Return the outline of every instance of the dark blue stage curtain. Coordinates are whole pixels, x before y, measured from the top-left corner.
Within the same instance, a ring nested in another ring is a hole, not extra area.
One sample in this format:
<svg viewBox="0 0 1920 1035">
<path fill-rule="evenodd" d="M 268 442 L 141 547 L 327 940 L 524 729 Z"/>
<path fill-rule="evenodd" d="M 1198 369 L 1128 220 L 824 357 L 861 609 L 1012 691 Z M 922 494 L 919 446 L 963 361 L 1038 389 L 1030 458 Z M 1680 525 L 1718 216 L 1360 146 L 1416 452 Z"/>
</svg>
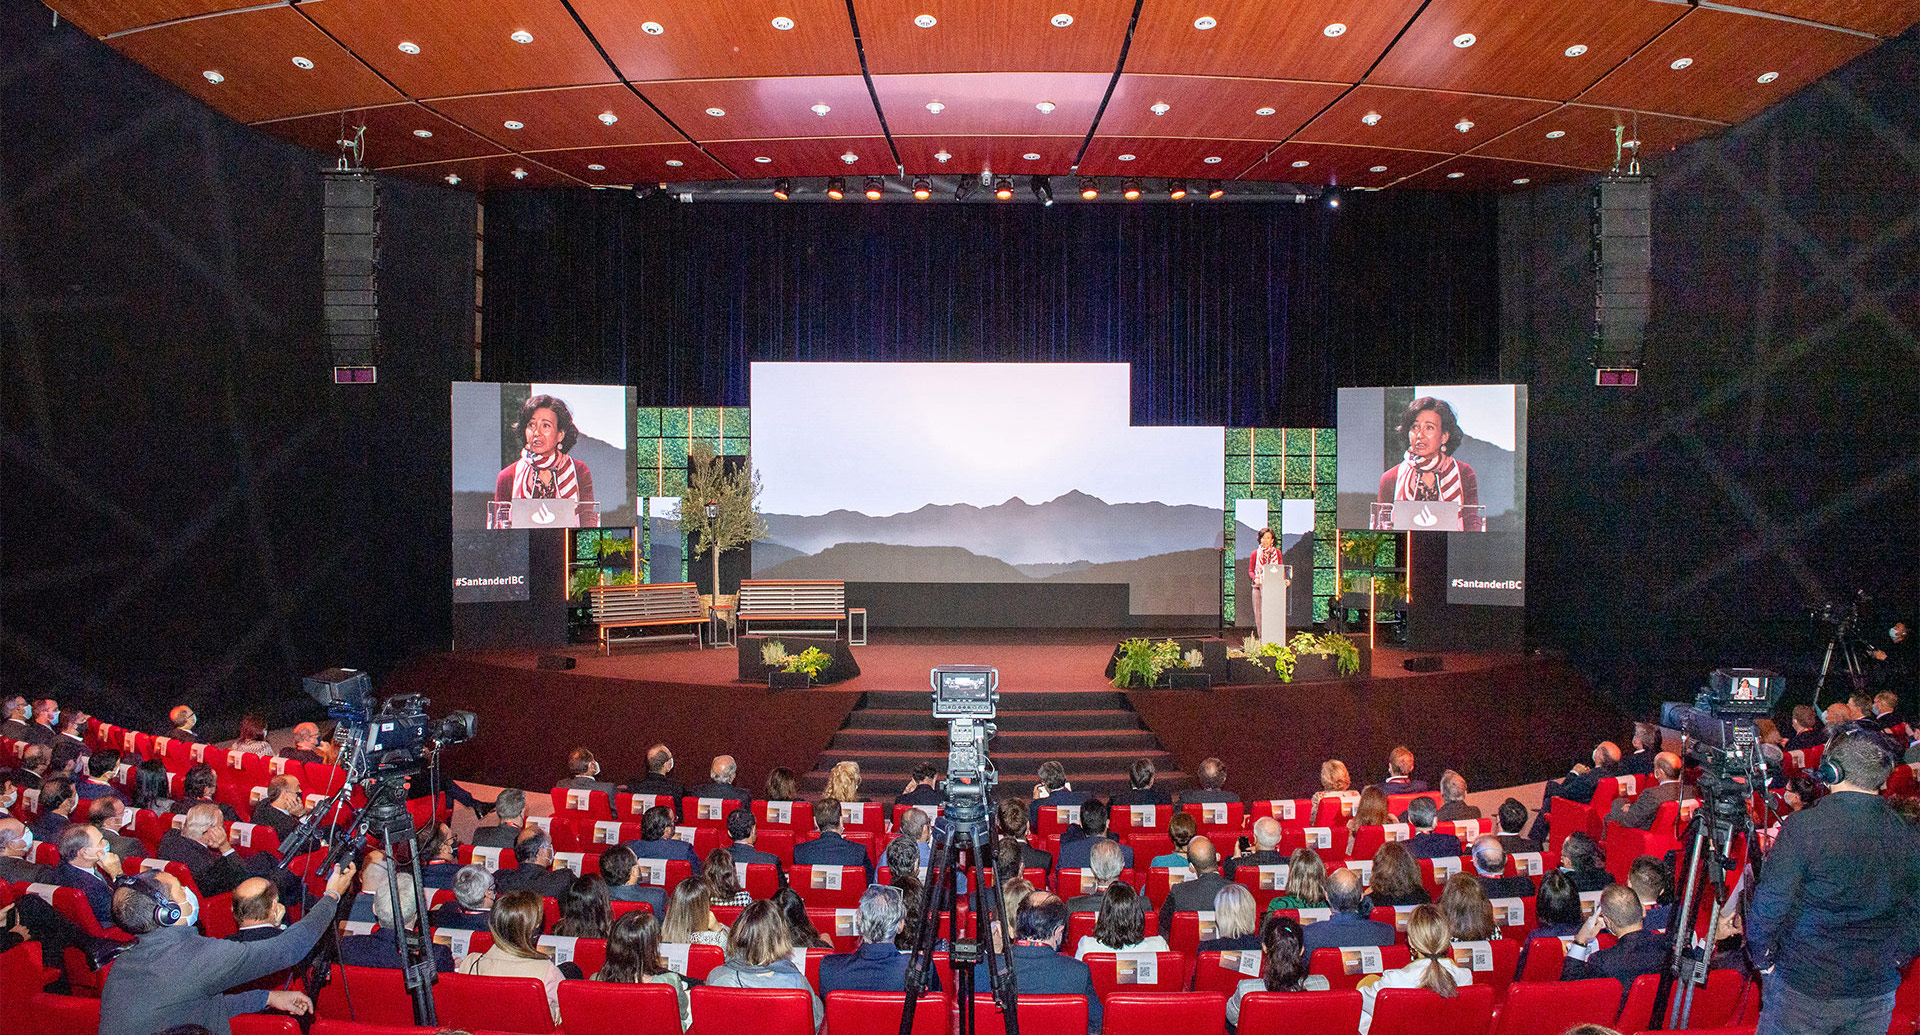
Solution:
<svg viewBox="0 0 1920 1035">
<path fill-rule="evenodd" d="M 1496 206 L 1485 196 L 1392 192 L 1350 196 L 1338 211 L 1319 203 L 1039 204 L 685 203 L 606 192 L 503 193 L 486 199 L 485 378 L 630 383 L 645 403 L 671 405 L 748 404 L 748 363 L 759 360 L 1131 362 L 1136 423 L 1332 426 L 1335 386 L 1496 379 L 1498 300 Z"/>
</svg>

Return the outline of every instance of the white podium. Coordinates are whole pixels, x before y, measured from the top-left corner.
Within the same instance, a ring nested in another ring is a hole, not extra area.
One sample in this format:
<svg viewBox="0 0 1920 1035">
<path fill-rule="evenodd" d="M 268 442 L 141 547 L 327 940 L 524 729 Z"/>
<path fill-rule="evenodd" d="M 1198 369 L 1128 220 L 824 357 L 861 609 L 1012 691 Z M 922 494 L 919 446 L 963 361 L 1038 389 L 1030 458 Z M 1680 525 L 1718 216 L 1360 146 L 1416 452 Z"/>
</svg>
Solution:
<svg viewBox="0 0 1920 1035">
<path fill-rule="evenodd" d="M 1269 564 L 1262 569 L 1259 627 L 1263 641 L 1286 643 L 1288 590 L 1292 575 L 1291 565 Z"/>
</svg>

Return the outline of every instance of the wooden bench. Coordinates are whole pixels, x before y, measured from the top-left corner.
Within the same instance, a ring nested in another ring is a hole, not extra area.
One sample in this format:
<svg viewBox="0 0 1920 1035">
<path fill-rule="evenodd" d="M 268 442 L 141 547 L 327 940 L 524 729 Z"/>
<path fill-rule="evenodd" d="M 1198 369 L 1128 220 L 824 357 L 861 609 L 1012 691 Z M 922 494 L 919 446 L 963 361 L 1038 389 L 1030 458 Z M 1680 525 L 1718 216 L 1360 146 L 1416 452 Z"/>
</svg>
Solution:
<svg viewBox="0 0 1920 1035">
<path fill-rule="evenodd" d="M 610 630 L 614 628 L 685 625 L 694 627 L 688 635 L 698 641 L 700 637 L 699 627 L 709 621 L 694 582 L 591 587 L 590 592 L 592 619 L 597 628 L 601 654 L 610 654 Z"/>
<path fill-rule="evenodd" d="M 809 628 L 789 629 L 784 632 L 812 635 L 826 634 L 838 638 L 841 624 L 848 619 L 843 580 L 751 580 L 741 582 L 737 616 L 743 631 L 751 633 L 753 622 L 832 622 L 828 629 Z"/>
</svg>

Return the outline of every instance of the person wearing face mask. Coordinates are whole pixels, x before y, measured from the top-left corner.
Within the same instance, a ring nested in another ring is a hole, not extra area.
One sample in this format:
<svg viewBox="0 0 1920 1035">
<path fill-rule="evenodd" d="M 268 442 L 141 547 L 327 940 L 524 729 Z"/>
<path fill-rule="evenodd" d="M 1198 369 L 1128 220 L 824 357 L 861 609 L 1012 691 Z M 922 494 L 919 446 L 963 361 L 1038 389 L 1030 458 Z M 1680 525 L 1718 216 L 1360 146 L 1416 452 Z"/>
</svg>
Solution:
<svg viewBox="0 0 1920 1035">
<path fill-rule="evenodd" d="M 65 741 L 73 743 L 83 750 L 88 750 L 84 734 L 91 717 L 86 713 L 76 708 L 62 715 L 58 712 L 58 735 L 56 742 Z"/>
<path fill-rule="evenodd" d="M 65 828 L 57 842 L 61 863 L 55 868 L 53 884 L 82 891 L 98 922 L 103 926 L 111 926 L 113 922 L 111 909 L 112 882 L 122 874 L 120 857 L 111 852 L 102 833 L 88 823 L 72 823 Z"/>
<path fill-rule="evenodd" d="M 277 936 L 252 943 L 205 938 L 195 927 L 199 909 L 198 897 L 165 872 L 123 879 L 113 893 L 113 916 L 122 930 L 136 936 L 136 942 L 117 957 L 102 993 L 99 1035 L 145 1035 L 177 1025 L 197 1024 L 218 1035 L 231 1035 L 230 1017 L 270 1009 L 297 1015 L 309 1013 L 313 1004 L 302 992 L 257 990 L 225 995 L 225 991 L 293 966 L 305 957 L 332 923 L 339 900 L 352 881 L 355 867 L 345 862 L 330 875 L 322 898 L 309 908 L 304 918 Z"/>
<path fill-rule="evenodd" d="M 1478 506 L 1477 477 L 1471 466 L 1453 455 L 1465 441 L 1453 409 L 1448 402 L 1432 397 L 1421 397 L 1410 402 L 1395 430 L 1408 441 L 1404 460 L 1382 474 L 1376 501 L 1384 503 L 1406 500 L 1458 503 L 1464 507 Z M 1484 531 L 1484 520 L 1476 510 L 1463 513 L 1461 531 Z"/>
<path fill-rule="evenodd" d="M 33 862 L 30 857 L 35 839 L 30 829 L 18 819 L 0 816 L 0 881 L 16 883 L 52 883 L 53 867 Z"/>
<path fill-rule="evenodd" d="M 30 720 L 30 707 L 26 696 L 15 694 L 6 698 L 0 706 L 0 736 L 16 740 L 28 739 Z"/>
<path fill-rule="evenodd" d="M 98 798 L 90 804 L 86 814 L 87 822 L 102 834 L 111 853 L 122 858 L 144 856 L 145 846 L 137 839 L 121 833 L 131 820 L 130 812 L 118 797 Z"/>
<path fill-rule="evenodd" d="M 169 714 L 169 719 L 174 725 L 162 735 L 189 743 L 197 743 L 201 740 L 194 731 L 197 721 L 197 716 L 191 708 L 183 704 L 174 707 Z"/>
<path fill-rule="evenodd" d="M 57 737 L 60 714 L 58 703 L 49 697 L 36 702 L 33 708 L 31 723 L 23 739 L 32 744 L 51 747 Z"/>
<path fill-rule="evenodd" d="M 238 886 L 233 893 L 231 904 L 237 928 L 226 940 L 244 943 L 262 941 L 278 936 L 284 929 L 286 910 L 279 900 L 276 887 L 264 878 L 249 878 Z"/>
<path fill-rule="evenodd" d="M 1868 654 L 1874 663 L 1869 674 L 1879 688 L 1900 694 L 1913 692 L 1915 686 L 1916 664 L 1916 646 L 1912 633 L 1912 625 L 1900 620 L 1887 629 L 1885 640 Z"/>
<path fill-rule="evenodd" d="M 274 869 L 272 856 L 263 854 L 242 858 L 232 846 L 228 829 L 217 808 L 211 805 L 196 805 L 189 810 L 181 827 L 165 832 L 155 854 L 160 858 L 186 865 L 196 886 L 208 896 L 230 892 L 250 876 L 260 876 L 275 881 L 284 896 L 291 898 L 299 893 L 299 882 L 285 871 Z"/>
<path fill-rule="evenodd" d="M 292 834 L 308 811 L 302 800 L 300 781 L 292 775 L 275 776 L 269 783 L 267 794 L 254 807 L 250 815 L 251 823 L 270 827 L 283 841 Z"/>
<path fill-rule="evenodd" d="M 568 762 L 571 776 L 552 785 L 556 788 L 571 789 L 581 789 L 606 793 L 610 796 L 616 791 L 612 782 L 599 780 L 600 766 L 592 752 L 584 747 L 577 747 L 569 755 Z"/>
</svg>

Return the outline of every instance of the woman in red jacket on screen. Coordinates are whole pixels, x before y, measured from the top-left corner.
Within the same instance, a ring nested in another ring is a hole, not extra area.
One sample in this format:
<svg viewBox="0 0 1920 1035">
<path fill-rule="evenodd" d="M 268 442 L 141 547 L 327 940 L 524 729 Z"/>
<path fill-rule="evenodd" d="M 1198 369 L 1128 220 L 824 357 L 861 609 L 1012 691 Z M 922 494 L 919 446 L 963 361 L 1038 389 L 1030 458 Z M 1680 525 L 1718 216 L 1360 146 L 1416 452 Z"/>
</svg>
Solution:
<svg viewBox="0 0 1920 1035">
<path fill-rule="evenodd" d="M 1409 404 L 1396 431 L 1406 436 L 1408 444 L 1404 460 L 1382 474 L 1377 497 L 1379 502 L 1410 501 L 1452 502 L 1467 506 L 1478 505 L 1477 480 L 1472 466 L 1453 457 L 1463 438 L 1451 404 L 1433 397 L 1419 397 Z M 1484 531 L 1484 520 L 1475 510 L 1464 519 L 1465 531 Z"/>
<path fill-rule="evenodd" d="M 587 504 L 579 507 L 579 525 L 598 526 L 589 465 L 567 455 L 581 437 L 565 402 L 551 395 L 532 395 L 522 406 L 521 417 L 514 427 L 523 433 L 524 445 L 518 460 L 501 470 L 497 478 L 495 500 L 526 499 L 549 499 L 583 501 Z"/>
</svg>

